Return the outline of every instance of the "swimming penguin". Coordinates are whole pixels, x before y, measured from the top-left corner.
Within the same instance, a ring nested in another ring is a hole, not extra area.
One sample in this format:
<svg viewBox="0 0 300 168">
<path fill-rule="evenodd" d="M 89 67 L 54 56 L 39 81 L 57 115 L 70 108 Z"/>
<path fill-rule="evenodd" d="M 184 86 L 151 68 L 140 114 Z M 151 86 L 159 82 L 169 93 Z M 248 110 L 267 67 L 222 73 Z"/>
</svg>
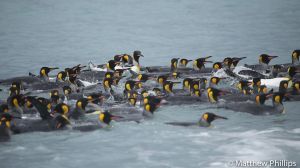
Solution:
<svg viewBox="0 0 300 168">
<path fill-rule="evenodd" d="M 218 97 L 222 95 L 224 95 L 228 92 L 225 91 L 210 87 L 208 88 L 207 89 L 207 96 L 210 103 L 214 103 L 218 102 Z"/>
<path fill-rule="evenodd" d="M 0 112 L 0 142 L 3 142 L 8 141 L 11 137 L 12 132 L 11 129 L 11 122 L 13 117 L 10 114 L 6 113 L 1 114 Z"/>
<path fill-rule="evenodd" d="M 88 106 L 89 100 L 86 98 L 82 98 L 78 100 L 77 101 L 75 105 L 75 109 L 71 110 L 69 115 L 69 119 L 70 118 L 77 120 L 80 118 L 84 117 L 86 108 L 87 104 Z"/>
<path fill-rule="evenodd" d="M 219 71 L 217 70 L 222 69 L 223 66 L 221 62 L 216 62 L 213 64 L 213 68 L 215 71 Z"/>
<path fill-rule="evenodd" d="M 271 60 L 278 57 L 279 56 L 272 56 L 265 54 L 261 54 L 259 57 L 259 62 L 260 64 L 264 64 L 268 65 Z"/>
<path fill-rule="evenodd" d="M 216 87 L 219 83 L 221 80 L 221 79 L 225 79 L 223 78 L 215 77 L 211 77 L 210 80 L 209 86 L 212 87 Z"/>
<path fill-rule="evenodd" d="M 177 70 L 178 62 L 178 60 L 181 58 L 175 58 L 171 59 L 171 72 L 175 72 Z"/>
<path fill-rule="evenodd" d="M 236 57 L 230 58 L 232 57 L 226 57 L 225 59 L 224 57 L 223 63 L 224 67 L 231 69 L 236 67 L 239 62 L 240 61 L 246 58 L 247 57 Z"/>
<path fill-rule="evenodd" d="M 249 65 L 245 64 L 245 67 L 252 68 L 250 69 L 257 70 L 262 70 L 264 71 L 268 69 L 270 67 L 268 66 L 271 60 L 278 57 L 279 56 L 271 56 L 267 54 L 261 54 L 259 57 L 259 64 L 257 65 Z"/>
<path fill-rule="evenodd" d="M 186 67 L 189 62 L 193 61 L 194 60 L 190 60 L 183 58 L 181 59 L 180 59 L 179 63 L 181 64 L 178 64 L 182 67 Z"/>
<path fill-rule="evenodd" d="M 165 123 L 165 124 L 177 126 L 186 126 L 184 127 L 191 126 L 195 126 L 206 127 L 210 127 L 212 122 L 217 119 L 223 119 L 227 120 L 228 118 L 221 116 L 215 114 L 210 112 L 205 112 L 207 113 L 204 113 L 201 117 L 198 122 L 169 122 Z"/>
<path fill-rule="evenodd" d="M 292 64 L 295 65 L 299 65 L 299 62 L 300 50 L 294 50 L 292 53 Z"/>
<path fill-rule="evenodd" d="M 110 114 L 108 111 L 106 111 L 101 113 L 100 113 L 98 117 L 99 121 L 100 121 L 100 125 L 102 128 L 106 127 L 110 127 L 110 124 L 112 120 L 116 120 L 122 118 L 122 116 L 118 116 Z"/>
<path fill-rule="evenodd" d="M 50 68 L 52 67 L 42 67 L 40 70 L 40 76 L 44 81 L 49 82 L 49 74 L 48 76 L 49 72 L 50 72 L 54 70 L 59 69 L 58 67 Z"/>
<path fill-rule="evenodd" d="M 126 91 L 130 91 L 136 89 L 138 89 L 142 87 L 142 83 L 139 81 L 127 80 L 129 81 L 126 81 L 125 85 L 125 89 Z"/>
<path fill-rule="evenodd" d="M 300 78 L 296 75 L 300 73 L 300 69 L 294 66 L 292 66 L 288 68 L 288 74 L 290 78 L 291 79 L 298 78 Z"/>
<path fill-rule="evenodd" d="M 255 102 L 251 101 L 239 102 L 233 102 L 231 103 L 227 102 L 223 104 L 219 104 L 218 107 L 219 108 L 223 108 L 238 112 L 244 112 L 249 113 L 255 115 L 264 115 L 281 114 L 285 113 L 283 104 L 282 103 L 286 96 L 285 95 L 285 94 L 277 92 L 269 95 L 260 94 L 255 97 Z M 273 105 L 265 105 L 264 103 L 267 98 L 269 97 L 272 96 L 272 99 Z"/>
<path fill-rule="evenodd" d="M 65 82 L 68 76 L 67 72 L 63 71 L 62 71 L 58 72 L 58 73 L 56 77 L 56 81 L 59 82 Z"/>
<path fill-rule="evenodd" d="M 205 63 L 210 63 L 213 61 L 207 61 L 207 59 L 212 57 L 213 56 L 209 56 L 204 58 L 199 58 L 195 60 L 194 59 L 193 68 L 196 70 L 202 70 L 200 69 L 205 68 Z"/>
<path fill-rule="evenodd" d="M 107 64 L 106 63 L 107 69 L 114 71 L 116 66 L 121 64 L 119 63 L 121 62 L 117 62 L 114 60 L 109 60 Z"/>
</svg>

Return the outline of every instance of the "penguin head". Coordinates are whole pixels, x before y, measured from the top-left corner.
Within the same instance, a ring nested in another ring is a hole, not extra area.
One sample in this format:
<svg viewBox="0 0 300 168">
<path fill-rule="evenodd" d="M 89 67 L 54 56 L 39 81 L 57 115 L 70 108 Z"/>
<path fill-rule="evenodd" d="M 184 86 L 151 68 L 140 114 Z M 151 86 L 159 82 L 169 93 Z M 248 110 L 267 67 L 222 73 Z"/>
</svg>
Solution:
<svg viewBox="0 0 300 168">
<path fill-rule="evenodd" d="M 214 114 L 214 113 L 207 112 L 205 113 L 201 116 L 201 117 L 199 121 L 200 125 L 201 125 L 202 122 L 205 122 L 209 124 L 208 126 L 210 126 L 211 122 L 212 122 L 217 119 L 225 119 L 227 120 L 228 118 Z"/>
<path fill-rule="evenodd" d="M 106 72 L 104 76 L 106 77 L 104 78 L 111 78 L 115 75 L 114 74 L 113 72 Z"/>
<path fill-rule="evenodd" d="M 288 68 L 288 74 L 290 78 L 292 78 L 298 73 L 300 73 L 300 70 L 293 66 L 292 66 Z"/>
<path fill-rule="evenodd" d="M 81 110 L 85 110 L 86 107 L 89 102 L 87 98 L 82 98 L 78 100 L 77 100 L 76 104 L 76 108 Z"/>
<path fill-rule="evenodd" d="M 22 90 L 23 86 L 21 82 L 14 81 L 13 83 L 12 81 L 11 87 L 13 88 L 17 88 L 18 90 Z"/>
<path fill-rule="evenodd" d="M 58 73 L 56 77 L 57 81 L 66 81 L 67 73 L 64 71 L 62 71 Z"/>
<path fill-rule="evenodd" d="M 139 59 L 140 57 L 144 57 L 141 52 L 142 51 L 137 51 L 139 50 L 133 52 L 133 57 L 135 61 L 139 64 Z"/>
<path fill-rule="evenodd" d="M 128 54 L 123 54 L 121 57 L 123 62 L 125 63 L 129 63 L 130 59 L 131 56 Z"/>
<path fill-rule="evenodd" d="M 168 93 L 172 93 L 173 91 L 173 87 L 174 83 L 171 81 L 165 81 L 163 84 L 163 90 L 167 92 Z"/>
<path fill-rule="evenodd" d="M 184 79 L 182 84 L 184 88 L 188 88 L 189 90 L 190 86 L 190 83 L 194 80 L 190 78 L 186 78 Z"/>
<path fill-rule="evenodd" d="M 233 61 L 234 60 L 230 57 L 226 57 L 225 59 L 224 57 L 223 63 L 226 67 L 231 68 Z"/>
<path fill-rule="evenodd" d="M 108 69 L 113 70 L 114 71 L 116 66 L 120 64 L 121 63 L 114 60 L 109 60 L 106 65 Z"/>
<path fill-rule="evenodd" d="M 211 77 L 210 82 L 211 83 L 215 85 L 219 85 L 217 84 L 220 82 L 221 78 L 217 77 Z"/>
<path fill-rule="evenodd" d="M 218 96 L 223 95 L 227 94 L 225 93 L 227 92 L 214 88 L 210 87 L 208 88 L 207 89 L 207 93 L 208 99 L 210 103 L 216 103 L 218 100 Z"/>
<path fill-rule="evenodd" d="M 122 118 L 123 118 L 123 117 L 110 114 L 108 111 L 107 111 L 100 113 L 98 117 L 98 119 L 99 121 L 108 125 L 109 125 L 112 120 L 116 120 Z"/>
<path fill-rule="evenodd" d="M 261 54 L 259 57 L 259 63 L 262 64 L 267 64 L 268 65 L 271 60 L 278 57 L 279 56 L 272 56 L 265 54 Z"/>
<path fill-rule="evenodd" d="M 171 61 L 171 70 L 173 71 L 177 69 L 178 61 L 180 58 L 172 58 Z"/>
<path fill-rule="evenodd" d="M 155 88 L 152 89 L 152 91 L 154 91 L 156 95 L 162 95 L 162 93 L 161 89 L 155 87 Z"/>
<path fill-rule="evenodd" d="M 287 80 L 282 80 L 281 82 L 280 80 L 279 88 L 279 92 L 286 92 L 286 91 L 288 88 L 289 81 Z"/>
<path fill-rule="evenodd" d="M 143 90 L 141 93 L 142 97 L 145 98 L 145 97 L 149 96 L 149 94 L 147 90 Z"/>
<path fill-rule="evenodd" d="M 180 61 L 180 65 L 184 66 L 185 67 L 186 67 L 188 63 L 192 61 L 193 60 L 189 60 L 187 59 L 184 58 L 180 59 L 179 63 Z"/>
<path fill-rule="evenodd" d="M 198 79 L 194 79 L 189 83 L 189 87 L 190 91 L 197 90 L 201 89 L 200 88 L 200 80 Z"/>
<path fill-rule="evenodd" d="M 54 112 L 67 116 L 68 112 L 69 114 L 70 108 L 67 104 L 63 103 L 61 103 L 55 106 L 57 107 L 54 108 Z"/>
<path fill-rule="evenodd" d="M 147 112 L 149 112 L 153 114 L 154 112 L 158 107 L 159 106 L 151 102 L 147 102 L 149 103 L 145 103 L 144 106 L 144 110 Z"/>
<path fill-rule="evenodd" d="M 13 120 L 13 116 L 8 113 L 3 113 L 2 115 L 1 113 L 0 123 L 0 127 L 5 128 L 9 128 L 10 130 L 11 126 L 11 121 Z"/>
<path fill-rule="evenodd" d="M 300 81 L 295 81 L 292 86 L 294 91 L 299 92 L 300 92 Z"/>
<path fill-rule="evenodd" d="M 253 78 L 252 83 L 253 88 L 254 87 L 258 87 L 261 86 L 261 79 L 259 78 Z"/>
<path fill-rule="evenodd" d="M 236 67 L 239 62 L 240 61 L 246 58 L 247 57 L 233 57 L 232 59 L 232 63 L 233 67 Z"/>
<path fill-rule="evenodd" d="M 40 70 L 40 76 L 43 77 L 48 77 L 49 72 L 50 72 L 56 69 L 60 69 L 56 67 L 54 68 L 46 67 L 42 67 Z"/>
<path fill-rule="evenodd" d="M 131 97 L 132 98 L 128 98 L 128 101 L 130 105 L 135 106 L 137 101 L 137 98 Z"/>
<path fill-rule="evenodd" d="M 103 83 L 103 87 L 105 90 L 110 89 L 114 82 L 112 78 L 104 78 L 103 81 L 102 85 Z"/>
<path fill-rule="evenodd" d="M 57 90 L 51 90 L 50 93 L 50 97 L 54 95 L 59 96 L 59 91 Z"/>
<path fill-rule="evenodd" d="M 213 65 L 213 69 L 216 70 L 218 70 L 222 68 L 222 63 L 220 62 L 215 62 Z"/>
<path fill-rule="evenodd" d="M 194 61 L 193 66 L 199 69 L 199 70 L 203 68 L 205 68 L 205 64 L 207 63 L 211 63 L 213 61 L 208 61 L 207 59 L 213 56 L 209 56 L 204 58 L 199 58 L 195 60 Z"/>
<path fill-rule="evenodd" d="M 72 88 L 71 90 L 70 86 L 63 86 L 63 91 L 64 95 L 68 95 L 72 93 Z"/>
<path fill-rule="evenodd" d="M 150 77 L 146 74 L 139 74 L 137 77 L 138 80 L 142 82 L 146 82 L 149 78 Z"/>
<path fill-rule="evenodd" d="M 160 84 L 162 84 L 167 80 L 168 76 L 164 75 L 161 75 L 157 77 L 157 82 Z"/>
<path fill-rule="evenodd" d="M 104 99 L 104 97 L 102 93 L 102 92 L 98 93 L 94 93 L 87 96 L 88 103 L 89 102 L 96 104 L 102 104 Z"/>
<path fill-rule="evenodd" d="M 115 55 L 114 57 L 114 61 L 118 62 L 121 61 L 121 60 L 123 56 L 124 55 Z"/>
<path fill-rule="evenodd" d="M 172 72 L 171 75 L 174 79 L 176 79 L 180 78 L 181 74 L 180 72 Z"/>
<path fill-rule="evenodd" d="M 292 63 L 294 64 L 299 62 L 299 60 L 300 50 L 294 50 L 292 53 Z"/>
<path fill-rule="evenodd" d="M 5 113 L 7 113 L 9 110 L 9 108 L 7 104 L 1 104 L 0 107 L 0 114 Z"/>
</svg>

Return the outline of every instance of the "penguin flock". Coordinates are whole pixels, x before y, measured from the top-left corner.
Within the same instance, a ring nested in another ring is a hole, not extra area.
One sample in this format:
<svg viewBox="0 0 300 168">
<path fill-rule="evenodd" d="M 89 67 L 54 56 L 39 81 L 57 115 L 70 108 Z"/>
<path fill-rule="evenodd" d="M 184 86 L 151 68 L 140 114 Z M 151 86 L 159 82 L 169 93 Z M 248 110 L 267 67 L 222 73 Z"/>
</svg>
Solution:
<svg viewBox="0 0 300 168">
<path fill-rule="evenodd" d="M 112 121 L 120 122 L 133 121 L 138 123 L 147 119 L 152 119 L 160 107 L 171 105 L 188 105 L 207 104 L 209 110 L 218 109 L 228 109 L 234 112 L 242 112 L 257 115 L 269 115 L 286 113 L 283 103 L 284 101 L 300 101 L 300 66 L 299 62 L 300 50 L 294 50 L 291 55 L 291 63 L 271 65 L 271 61 L 279 56 L 261 54 L 258 58 L 258 64 L 252 65 L 245 64 L 241 66 L 239 63 L 247 57 L 227 57 L 219 62 L 210 61 L 211 56 L 193 59 L 183 58 L 172 58 L 169 66 L 151 66 L 145 67 L 140 65 L 140 58 L 144 57 L 141 51 L 134 51 L 132 55 L 128 54 L 116 55 L 104 64 L 96 65 L 90 61 L 87 65 L 78 65 L 62 70 L 58 67 L 42 67 L 37 75 L 33 73 L 23 76 L 0 80 L 1 95 L 8 95 L 6 100 L 0 99 L 0 141 L 7 141 L 15 134 L 38 131 L 72 130 L 89 131 L 103 128 L 109 130 Z M 164 124 L 179 126 L 194 126 L 209 127 L 215 119 L 227 119 L 226 117 L 217 115 L 212 112 L 203 112 L 199 120 L 194 122 L 168 122 Z"/>
</svg>

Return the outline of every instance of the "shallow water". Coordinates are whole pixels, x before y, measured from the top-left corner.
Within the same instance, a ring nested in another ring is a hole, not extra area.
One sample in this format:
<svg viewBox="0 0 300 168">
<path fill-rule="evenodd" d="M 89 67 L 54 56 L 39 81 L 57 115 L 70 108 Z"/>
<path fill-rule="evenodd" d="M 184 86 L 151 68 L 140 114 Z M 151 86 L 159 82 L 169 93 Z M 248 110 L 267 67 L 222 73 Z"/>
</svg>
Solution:
<svg viewBox="0 0 300 168">
<path fill-rule="evenodd" d="M 227 56 L 247 56 L 247 60 L 241 63 L 256 63 L 258 55 L 262 53 L 267 53 L 281 56 L 274 63 L 281 63 L 290 62 L 290 55 L 292 50 L 299 49 L 300 39 L 300 13 L 298 0 L 283 1 L 276 0 L 222 1 L 184 1 L 178 0 L 156 1 L 147 1 L 127 0 L 122 2 L 89 0 L 85 1 L 73 0 L 58 1 L 50 0 L 45 1 L 33 0 L 1 0 L 0 5 L 0 79 L 9 77 L 26 75 L 30 72 L 37 73 L 41 66 L 52 66 L 67 67 L 78 63 L 87 64 L 90 60 L 99 64 L 103 63 L 115 54 L 130 53 L 138 48 L 146 56 L 140 60 L 142 65 L 168 65 L 171 58 L 176 57 L 196 58 L 202 56 L 213 55 L 212 61 L 218 61 Z M 224 167 L 229 161 L 238 160 L 260 160 L 283 159 L 297 161 L 300 165 L 300 132 L 298 102 L 285 102 L 287 114 L 278 116 L 256 116 L 219 109 L 207 109 L 207 105 L 181 106 L 164 106 L 160 108 L 153 119 L 144 121 L 139 124 L 134 122 L 122 123 L 113 123 L 114 127 L 110 130 L 100 130 L 86 133 L 72 132 L 31 133 L 13 136 L 12 141 L 0 144 L 0 167 L 113 167 Z M 187 128 L 165 125 L 164 122 L 175 121 L 197 121 L 201 114 L 206 111 L 211 111 L 229 118 L 229 120 L 215 120 L 213 128 L 201 128 L 195 127 Z"/>
</svg>

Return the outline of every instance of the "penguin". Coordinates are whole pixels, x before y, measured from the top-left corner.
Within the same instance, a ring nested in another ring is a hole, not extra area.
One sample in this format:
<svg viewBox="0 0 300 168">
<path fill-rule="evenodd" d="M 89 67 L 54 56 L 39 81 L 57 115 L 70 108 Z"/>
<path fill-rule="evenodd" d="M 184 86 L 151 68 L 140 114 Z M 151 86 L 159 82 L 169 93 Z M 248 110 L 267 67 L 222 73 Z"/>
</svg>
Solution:
<svg viewBox="0 0 300 168">
<path fill-rule="evenodd" d="M 100 113 L 98 117 L 99 122 L 100 121 L 99 123 L 102 129 L 103 128 L 108 128 L 112 126 L 110 124 L 112 120 L 116 120 L 124 117 L 120 116 L 113 115 L 107 111 L 104 112 Z"/>
<path fill-rule="evenodd" d="M 114 61 L 116 60 L 109 60 L 106 65 L 107 69 L 110 70 L 115 71 L 115 67 L 121 63 L 119 62 Z"/>
<path fill-rule="evenodd" d="M 252 83 L 253 93 L 256 94 L 258 93 L 258 89 L 260 88 L 261 84 L 261 79 L 259 78 L 253 78 Z"/>
<path fill-rule="evenodd" d="M 173 72 L 177 71 L 178 61 L 180 58 L 174 58 L 172 59 L 171 60 L 171 72 Z"/>
<path fill-rule="evenodd" d="M 221 62 L 215 62 L 213 65 L 213 70 L 217 71 L 223 68 L 223 66 Z"/>
<path fill-rule="evenodd" d="M 272 56 L 265 54 L 261 54 L 259 57 L 259 64 L 264 65 L 262 64 L 269 65 L 270 61 L 273 59 L 279 57 L 277 56 Z"/>
<path fill-rule="evenodd" d="M 205 63 L 210 63 L 213 61 L 207 61 L 207 59 L 212 57 L 213 56 L 209 56 L 204 58 L 199 58 L 195 60 L 194 61 L 193 66 L 194 70 L 200 70 L 204 68 L 205 68 Z"/>
<path fill-rule="evenodd" d="M 295 65 L 299 65 L 299 62 L 300 50 L 294 50 L 292 53 L 292 64 Z"/>
<path fill-rule="evenodd" d="M 56 82 L 65 82 L 68 76 L 67 72 L 63 71 L 62 71 L 58 72 L 58 74 L 56 76 Z"/>
<path fill-rule="evenodd" d="M 211 127 L 211 124 L 214 120 L 219 119 L 223 119 L 227 120 L 229 118 L 221 116 L 220 116 L 210 112 L 205 112 L 207 113 L 204 113 L 198 121 L 199 122 L 169 122 L 165 123 L 165 124 L 177 126 L 186 126 L 184 127 L 190 126 L 194 126 L 207 127 Z"/>
<path fill-rule="evenodd" d="M 277 92 L 269 95 L 263 95 L 265 94 L 257 95 L 255 98 L 255 102 L 251 101 L 239 102 L 233 102 L 229 103 L 229 102 L 222 104 L 217 105 L 219 109 L 220 108 L 223 108 L 231 110 L 237 112 L 242 112 L 249 113 L 255 115 L 269 115 L 280 114 L 284 114 L 285 112 L 283 104 L 282 105 L 283 100 L 286 96 L 285 94 Z M 264 103 L 267 98 L 272 96 L 272 101 L 273 105 L 265 105 Z"/>
<path fill-rule="evenodd" d="M 194 60 L 190 60 L 183 58 L 181 59 L 180 59 L 179 63 L 181 64 L 178 64 L 182 67 L 187 67 L 187 64 L 192 61 Z"/>
<path fill-rule="evenodd" d="M 77 101 L 75 105 L 75 109 L 71 110 L 69 116 L 69 118 L 77 120 L 80 118 L 83 118 L 85 115 L 86 106 L 88 105 L 89 101 L 87 98 L 82 98 L 78 100 Z"/>
<path fill-rule="evenodd" d="M 4 142 L 10 140 L 12 134 L 11 127 L 11 122 L 13 118 L 10 114 L 6 113 L 1 114 L 0 112 L 0 142 Z"/>
<path fill-rule="evenodd" d="M 60 69 L 57 67 L 53 67 L 55 68 L 49 67 L 42 67 L 40 70 L 40 76 L 44 81 L 49 82 L 49 72 L 54 71 L 52 70 Z"/>
</svg>

